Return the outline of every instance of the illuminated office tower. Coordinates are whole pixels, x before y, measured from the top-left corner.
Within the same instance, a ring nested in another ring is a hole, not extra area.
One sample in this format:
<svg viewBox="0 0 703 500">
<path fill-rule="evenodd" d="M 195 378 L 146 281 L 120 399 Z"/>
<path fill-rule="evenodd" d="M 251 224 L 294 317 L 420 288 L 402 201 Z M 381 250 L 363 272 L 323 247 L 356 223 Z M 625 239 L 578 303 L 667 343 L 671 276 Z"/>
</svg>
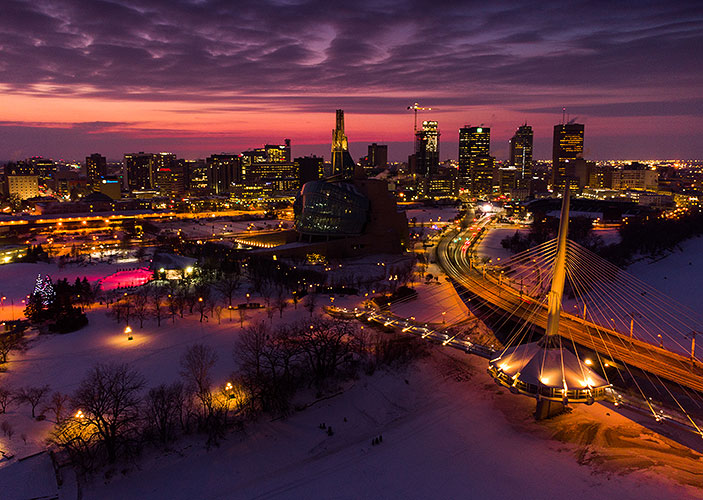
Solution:
<svg viewBox="0 0 703 500">
<path fill-rule="evenodd" d="M 272 163 L 291 163 L 291 143 L 290 139 L 284 139 L 284 144 L 280 145 L 270 145 L 268 144 L 264 146 L 264 150 L 266 154 L 267 162 Z"/>
<path fill-rule="evenodd" d="M 438 130 L 438 121 L 423 121 L 422 126 L 422 130 L 416 131 L 415 152 L 416 172 L 424 177 L 428 177 L 436 173 L 439 167 L 439 140 L 440 134 Z"/>
<path fill-rule="evenodd" d="M 583 156 L 584 142 L 584 125 L 575 123 L 567 123 L 554 126 L 553 145 L 552 170 L 551 182 L 553 190 L 559 191 L 563 188 L 566 175 L 567 164 Z"/>
<path fill-rule="evenodd" d="M 348 150 L 348 140 L 344 130 L 344 111 L 339 108 L 336 112 L 336 123 L 335 128 L 332 133 L 333 135 L 331 151 L 332 157 L 332 169 L 331 173 L 332 177 L 338 177 L 344 179 L 350 179 L 354 173 L 355 164 Z"/>
<path fill-rule="evenodd" d="M 186 181 L 187 189 L 191 194 L 202 195 L 209 193 L 208 170 L 208 166 L 205 160 L 201 159 L 196 160 L 184 160 L 186 173 Z"/>
<path fill-rule="evenodd" d="M 171 196 L 177 196 L 183 194 L 186 189 L 187 166 L 185 160 L 174 160 L 168 164 L 157 168 L 156 175 L 156 187 L 162 195 Z"/>
<path fill-rule="evenodd" d="M 514 135 L 510 140 L 510 154 L 509 165 L 517 168 L 519 175 L 523 178 L 531 176 L 531 169 L 533 154 L 533 131 L 531 126 L 524 124 L 518 128 Z"/>
<path fill-rule="evenodd" d="M 485 158 L 481 161 L 480 158 L 490 156 L 490 128 L 486 127 L 472 127 L 467 125 L 459 130 L 459 177 L 461 185 L 469 188 L 472 184 L 472 169 L 481 168 L 481 166 L 487 164 Z"/>
<path fill-rule="evenodd" d="M 95 189 L 95 186 L 99 183 L 101 178 L 107 175 L 107 163 L 105 157 L 98 153 L 94 153 L 86 157 L 85 163 L 86 165 L 87 184 Z"/>
<path fill-rule="evenodd" d="M 206 160 L 208 175 L 208 183 L 211 190 L 216 194 L 225 194 L 230 192 L 234 184 L 240 182 L 242 159 L 240 155 L 223 153 L 211 155 Z"/>
</svg>

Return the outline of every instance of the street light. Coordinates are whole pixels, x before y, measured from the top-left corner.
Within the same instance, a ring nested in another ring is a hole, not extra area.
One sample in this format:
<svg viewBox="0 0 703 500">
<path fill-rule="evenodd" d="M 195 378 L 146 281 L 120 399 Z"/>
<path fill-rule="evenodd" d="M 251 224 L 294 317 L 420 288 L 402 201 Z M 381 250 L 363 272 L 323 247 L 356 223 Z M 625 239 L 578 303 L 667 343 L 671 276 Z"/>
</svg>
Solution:
<svg viewBox="0 0 703 500">
<path fill-rule="evenodd" d="M 133 340 L 132 331 L 131 327 L 130 326 L 126 326 L 124 332 L 128 337 L 126 338 L 130 341 Z"/>
</svg>

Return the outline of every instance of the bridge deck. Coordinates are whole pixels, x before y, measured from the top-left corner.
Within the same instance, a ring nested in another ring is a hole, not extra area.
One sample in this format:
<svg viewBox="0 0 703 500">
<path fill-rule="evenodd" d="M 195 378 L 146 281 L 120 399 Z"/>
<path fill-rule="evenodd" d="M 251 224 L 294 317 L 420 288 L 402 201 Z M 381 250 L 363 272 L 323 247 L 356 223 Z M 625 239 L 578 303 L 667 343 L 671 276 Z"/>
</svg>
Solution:
<svg viewBox="0 0 703 500">
<path fill-rule="evenodd" d="M 559 335 L 584 347 L 591 349 L 608 358 L 621 361 L 631 366 L 691 389 L 703 392 L 703 367 L 698 363 L 694 363 L 688 358 L 616 331 L 566 313 L 562 313 L 559 329 Z M 540 328 L 546 328 L 547 310 L 546 306 L 542 306 L 534 313 L 535 303 L 526 303 L 516 290 L 510 287 L 501 285 L 471 268 L 460 246 L 452 243 L 453 235 L 442 240 L 437 250 L 439 261 L 445 272 L 469 291 L 494 307 L 506 312 L 525 321 L 530 321 Z"/>
</svg>

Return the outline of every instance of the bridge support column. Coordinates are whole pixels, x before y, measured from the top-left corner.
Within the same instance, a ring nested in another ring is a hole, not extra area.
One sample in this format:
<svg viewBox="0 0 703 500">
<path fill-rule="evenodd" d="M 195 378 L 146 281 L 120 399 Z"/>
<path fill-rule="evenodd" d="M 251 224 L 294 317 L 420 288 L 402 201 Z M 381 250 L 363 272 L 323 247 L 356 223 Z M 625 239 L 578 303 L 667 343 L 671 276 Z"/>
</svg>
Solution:
<svg viewBox="0 0 703 500">
<path fill-rule="evenodd" d="M 537 401 L 535 413 L 534 415 L 536 420 L 543 420 L 555 417 L 565 412 L 566 411 L 566 407 L 563 403 L 554 401 L 546 400 L 542 399 Z"/>
</svg>

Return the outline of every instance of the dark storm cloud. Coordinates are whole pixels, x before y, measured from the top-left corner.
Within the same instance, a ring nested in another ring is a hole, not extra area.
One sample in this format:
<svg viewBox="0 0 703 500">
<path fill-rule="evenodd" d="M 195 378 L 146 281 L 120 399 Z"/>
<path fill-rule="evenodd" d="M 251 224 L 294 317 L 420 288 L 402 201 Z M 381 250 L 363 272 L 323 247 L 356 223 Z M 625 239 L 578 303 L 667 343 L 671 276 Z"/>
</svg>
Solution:
<svg viewBox="0 0 703 500">
<path fill-rule="evenodd" d="M 49 84 L 53 95 L 61 94 L 137 99 L 218 100 L 224 97 L 279 95 L 301 96 L 300 106 L 308 108 L 315 99 L 306 93 L 335 94 L 430 93 L 455 96 L 453 104 L 472 105 L 471 92 L 500 85 L 529 95 L 531 89 L 610 89 L 614 87 L 687 88 L 701 80 L 700 54 L 703 49 L 703 11 L 697 2 L 638 3 L 636 10 L 622 2 L 499 3 L 479 2 L 428 2 L 374 1 L 334 2 L 319 0 L 283 1 L 65 0 L 4 0 L 0 28 L 0 80 L 11 92 L 42 94 Z M 319 110 L 329 103 L 321 97 Z"/>
</svg>

